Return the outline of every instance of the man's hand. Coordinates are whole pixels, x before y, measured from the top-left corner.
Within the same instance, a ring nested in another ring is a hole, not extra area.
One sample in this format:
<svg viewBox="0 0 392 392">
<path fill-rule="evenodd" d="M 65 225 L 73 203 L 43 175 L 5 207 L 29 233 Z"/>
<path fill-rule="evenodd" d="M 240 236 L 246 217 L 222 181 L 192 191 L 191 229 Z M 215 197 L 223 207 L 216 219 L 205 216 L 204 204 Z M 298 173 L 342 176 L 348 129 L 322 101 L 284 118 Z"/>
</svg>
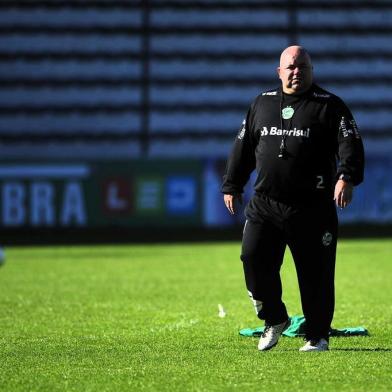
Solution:
<svg viewBox="0 0 392 392">
<path fill-rule="evenodd" d="M 353 185 L 350 183 L 343 180 L 338 180 L 335 186 L 334 197 L 337 206 L 341 208 L 344 208 L 348 206 L 352 199 L 353 193 Z"/>
<path fill-rule="evenodd" d="M 237 199 L 240 204 L 242 204 L 242 195 L 240 194 L 233 195 L 225 194 L 224 197 L 224 202 L 230 213 L 231 214 L 233 215 L 234 214 L 236 210 L 235 205 L 236 204 L 235 200 Z"/>
</svg>

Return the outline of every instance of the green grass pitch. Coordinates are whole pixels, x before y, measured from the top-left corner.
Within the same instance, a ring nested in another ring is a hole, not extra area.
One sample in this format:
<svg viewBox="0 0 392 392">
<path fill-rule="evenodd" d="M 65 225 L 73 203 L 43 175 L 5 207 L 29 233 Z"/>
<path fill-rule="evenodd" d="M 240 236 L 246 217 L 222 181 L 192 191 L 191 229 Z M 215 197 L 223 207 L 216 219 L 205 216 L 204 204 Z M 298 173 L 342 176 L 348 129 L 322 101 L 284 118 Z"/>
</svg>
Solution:
<svg viewBox="0 0 392 392">
<path fill-rule="evenodd" d="M 330 344 L 331 351 L 324 353 L 299 353 L 298 348 L 303 344 L 300 338 L 282 338 L 277 347 L 267 352 L 257 352 L 257 338 L 240 337 L 238 331 L 242 328 L 259 326 L 244 285 L 241 263 L 239 259 L 240 243 L 50 247 L 11 247 L 6 250 L 7 261 L 0 269 L 0 391 L 235 391 L 388 391 L 392 389 L 392 304 L 391 300 L 392 240 L 379 240 L 341 240 L 338 247 L 336 287 L 336 308 L 333 327 L 365 326 L 370 331 L 371 337 L 332 338 Z M 282 273 L 285 301 L 291 315 L 302 313 L 291 254 L 287 251 Z M 228 314 L 225 318 L 218 318 L 218 304 L 222 304 Z"/>
</svg>

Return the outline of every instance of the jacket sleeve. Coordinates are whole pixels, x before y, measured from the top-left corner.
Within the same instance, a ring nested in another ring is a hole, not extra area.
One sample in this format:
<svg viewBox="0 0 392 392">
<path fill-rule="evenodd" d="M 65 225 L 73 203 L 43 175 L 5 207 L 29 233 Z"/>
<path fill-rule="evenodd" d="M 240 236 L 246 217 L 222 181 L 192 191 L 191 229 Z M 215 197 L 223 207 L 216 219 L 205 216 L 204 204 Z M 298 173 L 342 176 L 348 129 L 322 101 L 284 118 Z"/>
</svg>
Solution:
<svg viewBox="0 0 392 392">
<path fill-rule="evenodd" d="M 256 165 L 255 154 L 255 149 L 257 145 L 253 132 L 253 128 L 252 124 L 253 120 L 253 112 L 251 107 L 248 112 L 237 135 L 231 152 L 228 159 L 221 189 L 222 193 L 227 194 L 238 194 L 243 193 L 243 189 Z"/>
<path fill-rule="evenodd" d="M 347 179 L 355 185 L 359 184 L 363 181 L 364 173 L 364 149 L 361 137 L 356 123 L 350 111 L 342 100 L 338 99 L 337 105 L 334 109 L 334 126 L 338 131 L 338 135 L 337 139 L 338 143 L 338 164 L 336 176 L 336 181 L 343 173 Z"/>
</svg>

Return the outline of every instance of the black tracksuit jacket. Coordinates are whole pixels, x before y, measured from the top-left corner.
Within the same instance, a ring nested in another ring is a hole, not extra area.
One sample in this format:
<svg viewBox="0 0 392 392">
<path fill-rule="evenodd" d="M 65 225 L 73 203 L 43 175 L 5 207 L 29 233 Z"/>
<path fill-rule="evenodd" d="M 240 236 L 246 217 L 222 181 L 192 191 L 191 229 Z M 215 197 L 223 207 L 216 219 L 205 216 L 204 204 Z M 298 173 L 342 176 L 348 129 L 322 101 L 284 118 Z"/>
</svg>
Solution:
<svg viewBox="0 0 392 392">
<path fill-rule="evenodd" d="M 362 141 L 355 121 L 350 111 L 340 98 L 313 84 L 307 92 L 299 96 L 283 94 L 282 87 L 260 94 L 253 102 L 237 136 L 227 163 L 226 172 L 223 179 L 222 194 L 241 194 L 254 168 L 257 172 L 257 179 L 254 185 L 255 192 L 290 205 L 300 205 L 319 200 L 332 201 L 335 183 L 341 174 L 345 174 L 345 179 L 356 185 L 362 182 L 364 169 L 364 153 Z M 290 119 L 282 119 L 281 112 L 286 108 L 294 113 Z M 284 157 L 278 157 L 280 150 L 284 144 Z"/>
</svg>

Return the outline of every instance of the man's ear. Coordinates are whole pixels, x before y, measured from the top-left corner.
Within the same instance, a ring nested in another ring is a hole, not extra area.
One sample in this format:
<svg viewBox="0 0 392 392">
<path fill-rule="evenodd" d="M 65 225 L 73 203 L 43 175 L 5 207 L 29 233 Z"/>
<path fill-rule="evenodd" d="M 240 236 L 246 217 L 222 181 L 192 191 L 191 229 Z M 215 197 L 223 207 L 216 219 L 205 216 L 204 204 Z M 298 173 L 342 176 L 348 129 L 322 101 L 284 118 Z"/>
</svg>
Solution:
<svg viewBox="0 0 392 392">
<path fill-rule="evenodd" d="M 276 70 L 277 73 L 279 78 L 280 78 L 280 67 L 277 67 Z"/>
</svg>

